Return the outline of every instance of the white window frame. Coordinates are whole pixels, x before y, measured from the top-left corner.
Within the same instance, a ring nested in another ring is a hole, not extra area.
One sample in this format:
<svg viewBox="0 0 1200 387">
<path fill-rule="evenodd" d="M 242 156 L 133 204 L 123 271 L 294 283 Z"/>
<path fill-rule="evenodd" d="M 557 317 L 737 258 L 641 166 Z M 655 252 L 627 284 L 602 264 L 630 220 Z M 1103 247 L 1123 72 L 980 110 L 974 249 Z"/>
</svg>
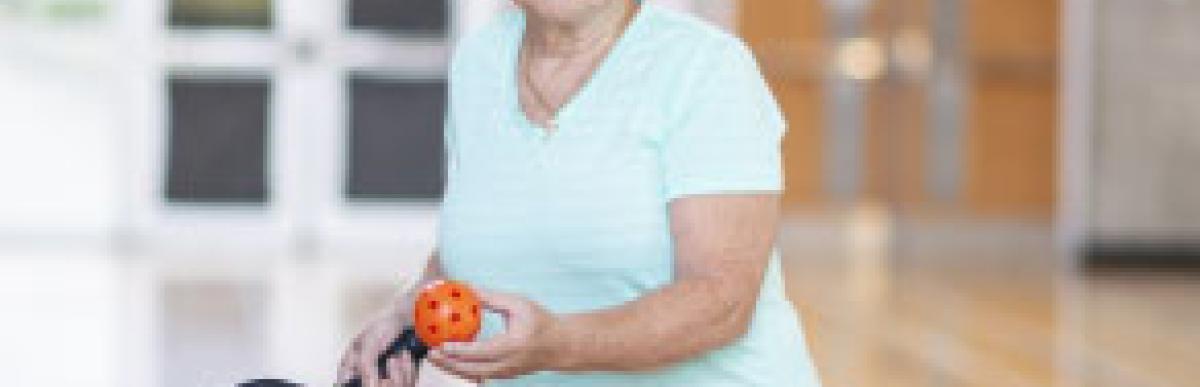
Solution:
<svg viewBox="0 0 1200 387">
<path fill-rule="evenodd" d="M 279 257 L 300 247 L 319 254 L 343 255 L 417 252 L 433 249 L 438 200 L 386 203 L 349 201 L 344 194 L 348 134 L 347 81 L 352 72 L 392 74 L 402 79 L 444 79 L 452 44 L 462 33 L 479 27 L 505 6 L 502 1 L 452 0 L 446 36 L 409 36 L 352 29 L 346 23 L 347 2 L 274 1 L 273 25 L 269 30 L 173 29 L 167 25 L 168 0 L 132 0 L 113 13 L 125 46 L 130 49 L 121 66 L 129 109 L 125 114 L 132 154 L 127 157 L 128 236 L 141 247 L 158 256 L 189 259 L 219 259 L 226 252 L 245 260 L 247 256 Z M 215 205 L 170 203 L 164 198 L 169 123 L 166 82 L 172 74 L 192 74 L 203 78 L 265 74 L 271 83 L 268 137 L 269 201 L 262 205 Z M 297 61 L 294 51 L 308 49 L 313 53 L 309 61 Z M 424 259 L 424 253 L 390 259 Z"/>
</svg>

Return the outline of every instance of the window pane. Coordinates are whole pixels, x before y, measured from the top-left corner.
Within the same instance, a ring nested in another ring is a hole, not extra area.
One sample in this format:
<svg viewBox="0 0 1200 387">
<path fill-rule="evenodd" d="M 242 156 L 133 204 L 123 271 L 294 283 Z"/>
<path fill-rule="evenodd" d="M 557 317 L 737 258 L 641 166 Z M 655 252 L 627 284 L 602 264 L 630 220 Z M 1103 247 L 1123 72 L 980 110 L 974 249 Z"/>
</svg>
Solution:
<svg viewBox="0 0 1200 387">
<path fill-rule="evenodd" d="M 407 32 L 428 33 L 443 33 L 447 30 L 448 9 L 447 0 L 350 0 L 349 23 L 351 27 Z"/>
<path fill-rule="evenodd" d="M 356 76 L 349 81 L 350 93 L 350 124 L 346 194 L 352 199 L 435 199 L 441 196 L 444 176 L 443 167 L 443 116 L 445 108 L 446 90 L 444 81 L 410 81 L 379 79 Z"/>
<path fill-rule="evenodd" d="M 212 202 L 261 203 L 267 201 L 267 133 L 270 85 L 268 80 L 260 79 L 215 80 L 211 79 L 175 79 L 169 81 L 170 114 L 168 166 L 166 196 L 170 202 Z"/>
<path fill-rule="evenodd" d="M 169 24 L 173 26 L 192 27 L 227 27 L 250 28 L 269 28 L 272 24 L 272 0 L 170 0 Z"/>
</svg>

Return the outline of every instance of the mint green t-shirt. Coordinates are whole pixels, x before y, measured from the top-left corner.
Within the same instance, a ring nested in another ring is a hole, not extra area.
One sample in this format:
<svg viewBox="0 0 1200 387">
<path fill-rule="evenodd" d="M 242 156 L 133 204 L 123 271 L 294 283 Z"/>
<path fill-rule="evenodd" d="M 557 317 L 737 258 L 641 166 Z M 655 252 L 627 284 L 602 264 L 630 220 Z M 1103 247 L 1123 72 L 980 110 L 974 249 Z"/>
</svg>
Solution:
<svg viewBox="0 0 1200 387">
<path fill-rule="evenodd" d="M 688 16 L 644 5 L 588 82 L 559 112 L 557 130 L 551 135 L 527 121 L 517 102 L 516 62 L 525 20 L 520 12 L 507 13 L 479 33 L 461 42 L 451 64 L 449 110 L 447 120 L 448 178 L 440 228 L 440 258 L 447 276 L 486 288 L 525 295 L 556 314 L 616 307 L 671 283 L 674 260 L 668 210 L 669 201 L 685 196 L 735 192 L 769 192 L 783 190 L 779 144 L 786 125 L 750 51 L 737 38 Z M 772 254 L 748 334 L 729 345 L 681 363 L 653 371 L 632 373 L 565 373 L 543 372 L 508 381 L 489 381 L 489 385 L 552 386 L 818 386 L 796 311 L 784 296 L 778 254 Z M 498 318 L 485 318 L 485 336 L 504 329 Z"/>
</svg>

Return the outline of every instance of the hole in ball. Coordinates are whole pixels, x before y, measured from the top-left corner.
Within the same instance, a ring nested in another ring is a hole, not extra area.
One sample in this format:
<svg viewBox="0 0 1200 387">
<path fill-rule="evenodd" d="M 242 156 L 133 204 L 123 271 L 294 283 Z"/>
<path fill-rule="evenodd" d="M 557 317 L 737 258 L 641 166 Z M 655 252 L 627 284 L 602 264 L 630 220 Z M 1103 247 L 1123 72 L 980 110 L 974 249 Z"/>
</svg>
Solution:
<svg viewBox="0 0 1200 387">
<path fill-rule="evenodd" d="M 438 301 L 434 300 L 432 300 L 428 302 L 428 308 L 431 309 L 437 309 L 438 305 Z"/>
<path fill-rule="evenodd" d="M 461 319 L 460 314 L 456 312 L 454 313 L 452 313 L 450 317 L 451 322 L 459 322 Z"/>
<path fill-rule="evenodd" d="M 436 334 L 438 329 L 436 325 L 429 325 L 427 329 L 432 334 Z"/>
</svg>

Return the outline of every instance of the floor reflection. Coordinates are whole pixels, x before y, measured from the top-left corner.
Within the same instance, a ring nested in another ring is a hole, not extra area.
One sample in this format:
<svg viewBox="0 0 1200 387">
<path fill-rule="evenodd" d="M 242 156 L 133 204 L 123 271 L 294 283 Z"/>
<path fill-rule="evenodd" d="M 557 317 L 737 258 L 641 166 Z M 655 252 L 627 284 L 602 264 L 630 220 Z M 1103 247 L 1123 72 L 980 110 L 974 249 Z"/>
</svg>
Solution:
<svg viewBox="0 0 1200 387">
<path fill-rule="evenodd" d="M 879 245 L 851 247 L 848 251 L 878 252 L 880 256 L 842 256 L 819 244 L 806 243 L 804 238 L 783 238 L 789 261 L 786 267 L 789 293 L 803 314 L 811 346 L 827 386 L 1193 386 L 1200 377 L 1200 308 L 1200 275 L 1181 273 L 1085 273 L 1072 269 L 1052 247 L 1049 229 L 1040 226 L 941 221 L 925 224 L 886 224 L 893 238 L 873 241 Z M 831 227 L 869 223 L 879 220 L 863 216 L 829 223 Z M 850 237 L 844 243 L 863 243 L 861 238 Z"/>
<path fill-rule="evenodd" d="M 1049 229 L 1039 225 L 955 223 L 901 224 L 868 211 L 826 222 L 817 217 L 789 223 L 781 239 L 789 294 L 802 312 L 812 349 L 826 386 L 1189 386 L 1200 378 L 1200 279 L 1194 275 L 1115 272 L 1083 274 L 1069 269 L 1051 247 Z M 344 341 L 416 272 L 415 267 L 399 267 L 384 257 L 369 265 L 326 257 L 281 257 L 255 263 L 250 259 L 178 259 L 89 251 L 0 251 L 0 307 L 7 311 L 0 337 L 0 374 L 6 375 L 8 386 L 227 386 L 237 380 L 265 377 L 287 378 L 311 385 L 328 385 L 333 377 L 333 366 Z M 428 368 L 424 386 L 463 385 Z"/>
<path fill-rule="evenodd" d="M 267 284 L 260 282 L 229 280 L 176 280 L 163 283 L 162 297 L 164 381 L 190 381 L 202 385 L 232 385 L 250 375 L 262 374 L 266 369 L 266 340 L 268 297 Z"/>
</svg>

